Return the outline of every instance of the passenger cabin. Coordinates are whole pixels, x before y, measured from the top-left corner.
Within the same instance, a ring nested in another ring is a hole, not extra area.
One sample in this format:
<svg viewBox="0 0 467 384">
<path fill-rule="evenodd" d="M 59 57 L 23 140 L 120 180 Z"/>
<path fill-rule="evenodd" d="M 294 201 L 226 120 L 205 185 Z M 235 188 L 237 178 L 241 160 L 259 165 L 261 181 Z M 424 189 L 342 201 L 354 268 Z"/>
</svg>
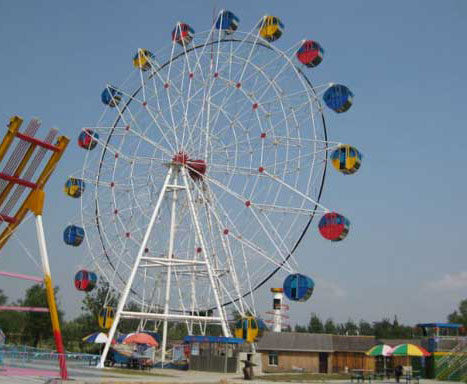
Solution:
<svg viewBox="0 0 467 384">
<path fill-rule="evenodd" d="M 274 16 L 267 16 L 269 15 L 263 17 L 258 25 L 259 31 L 260 36 L 269 42 L 277 41 L 281 36 L 285 28 L 279 18 Z"/>
<path fill-rule="evenodd" d="M 64 242 L 68 245 L 77 247 L 81 244 L 84 238 L 85 234 L 85 232 L 83 228 L 75 225 L 70 225 L 65 228 L 63 235 Z"/>
<path fill-rule="evenodd" d="M 303 64 L 310 68 L 316 67 L 322 62 L 324 54 L 323 48 L 316 42 L 312 40 L 305 40 L 297 52 L 296 56 L 299 61 Z"/>
<path fill-rule="evenodd" d="M 334 168 L 338 171 L 344 174 L 352 174 L 356 172 L 360 168 L 362 157 L 360 153 L 356 148 L 349 145 L 339 145 L 331 154 L 331 161 Z"/>
<path fill-rule="evenodd" d="M 252 343 L 257 341 L 258 337 L 260 337 L 264 328 L 264 323 L 262 326 L 262 321 L 257 319 L 252 316 L 247 316 L 238 320 L 235 325 L 235 337 L 244 340 L 248 343 Z"/>
<path fill-rule="evenodd" d="M 314 283 L 312 279 L 302 274 L 297 273 L 288 275 L 283 284 L 283 291 L 285 295 L 289 300 L 294 301 L 304 302 L 310 298 L 313 292 L 314 288 Z"/>
<path fill-rule="evenodd" d="M 109 306 L 105 306 L 107 307 L 102 308 L 99 314 L 98 319 L 98 323 L 100 328 L 106 329 L 110 329 L 113 323 L 115 315 L 114 313 L 114 309 Z"/>
<path fill-rule="evenodd" d="M 139 49 L 138 51 L 133 58 L 133 66 L 138 69 L 145 71 L 149 70 L 151 67 L 151 60 L 154 59 L 154 56 L 149 50 L 145 49 Z"/>
<path fill-rule="evenodd" d="M 99 137 L 99 135 L 90 129 L 84 129 L 80 134 L 78 138 L 78 146 L 84 149 L 88 150 L 92 150 L 96 147 Z"/>
<path fill-rule="evenodd" d="M 227 35 L 229 35 L 233 33 L 237 30 L 239 23 L 239 19 L 236 15 L 229 11 L 222 11 L 219 15 L 215 25 L 216 29 L 221 30 Z"/>
<path fill-rule="evenodd" d="M 325 92 L 323 96 L 323 99 L 327 107 L 333 110 L 338 113 L 342 113 L 348 111 L 353 103 L 353 99 L 354 95 L 345 85 L 336 84 L 329 87 Z"/>
<path fill-rule="evenodd" d="M 193 39 L 195 31 L 188 24 L 184 23 L 178 23 L 172 32 L 172 40 L 182 46 L 188 45 Z"/>
<path fill-rule="evenodd" d="M 76 273 L 74 280 L 75 288 L 80 291 L 89 292 L 93 290 L 96 286 L 97 282 L 97 275 L 93 272 L 92 272 L 85 270 L 81 270 Z"/>
<path fill-rule="evenodd" d="M 116 107 L 120 102 L 122 97 L 122 93 L 112 86 L 108 86 L 102 91 L 101 95 L 101 99 L 102 103 L 112 108 Z"/>
<path fill-rule="evenodd" d="M 336 241 L 340 241 L 344 239 L 347 235 L 349 231 L 350 223 L 348 219 L 341 215 L 337 213 L 333 212 L 329 212 L 322 216 L 319 222 L 318 226 L 320 234 L 327 240 Z"/>
<path fill-rule="evenodd" d="M 79 198 L 85 190 L 85 182 L 82 180 L 77 178 L 71 177 L 66 182 L 64 186 L 64 193 L 68 196 L 69 196 L 73 198 Z"/>
</svg>

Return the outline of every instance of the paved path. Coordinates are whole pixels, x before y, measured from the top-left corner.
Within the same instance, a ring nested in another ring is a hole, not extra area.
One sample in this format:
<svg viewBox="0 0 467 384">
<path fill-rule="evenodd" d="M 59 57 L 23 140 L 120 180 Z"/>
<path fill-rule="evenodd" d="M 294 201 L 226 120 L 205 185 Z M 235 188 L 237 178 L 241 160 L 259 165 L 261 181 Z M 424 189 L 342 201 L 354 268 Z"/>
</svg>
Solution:
<svg viewBox="0 0 467 384">
<path fill-rule="evenodd" d="M 155 375 L 145 374 L 141 374 L 137 371 L 130 371 L 131 375 L 121 373 L 112 369 L 99 369 L 81 364 L 68 364 L 68 370 L 71 381 L 62 381 L 56 378 L 59 377 L 57 367 L 51 362 L 38 362 L 34 363 L 25 363 L 18 367 L 11 365 L 0 370 L 0 384 L 63 384 L 67 383 L 72 384 L 122 384 L 167 383 L 187 383 L 200 384 L 205 383 L 234 384 L 280 384 L 282 383 L 264 380 L 268 375 L 263 376 L 263 380 L 244 381 L 242 375 L 236 374 L 226 374 L 209 372 L 189 371 L 182 371 L 166 369 L 152 369 L 151 372 Z M 338 380 L 330 380 L 325 382 L 321 381 L 317 381 L 317 383 L 324 384 L 350 384 L 350 381 Z M 419 384 L 453 384 L 453 382 L 445 382 L 433 380 L 426 380 L 422 379 Z M 395 384 L 395 381 L 375 381 L 374 384 Z M 407 383 L 401 381 L 401 384 Z"/>
</svg>

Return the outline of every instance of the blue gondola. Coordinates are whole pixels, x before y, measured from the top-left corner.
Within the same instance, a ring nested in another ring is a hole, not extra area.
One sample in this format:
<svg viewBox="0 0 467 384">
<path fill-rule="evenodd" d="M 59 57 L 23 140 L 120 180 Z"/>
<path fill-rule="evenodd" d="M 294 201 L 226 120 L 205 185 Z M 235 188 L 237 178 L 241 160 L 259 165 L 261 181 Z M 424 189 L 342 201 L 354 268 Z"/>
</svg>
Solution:
<svg viewBox="0 0 467 384">
<path fill-rule="evenodd" d="M 323 99 L 326 105 L 331 109 L 338 113 L 346 112 L 351 106 L 353 102 L 353 94 L 347 87 L 343 85 L 335 84 L 328 88 L 324 94 Z"/>
<path fill-rule="evenodd" d="M 289 275 L 284 281 L 283 286 L 284 293 L 289 300 L 303 302 L 309 299 L 313 292 L 314 287 L 314 283 L 312 279 L 304 275 L 298 273 Z"/>
<path fill-rule="evenodd" d="M 105 88 L 101 94 L 101 101 L 106 105 L 113 108 L 114 107 L 120 103 L 122 97 L 122 93 L 112 86 L 109 86 Z"/>
<path fill-rule="evenodd" d="M 84 238 L 85 234 L 84 229 L 78 226 L 73 225 L 69 225 L 64 231 L 63 238 L 64 238 L 64 242 L 68 245 L 75 246 L 79 246 L 82 242 Z"/>
<path fill-rule="evenodd" d="M 227 35 L 229 35 L 233 33 L 233 32 L 237 30 L 239 23 L 239 19 L 236 15 L 229 11 L 222 11 L 219 16 L 217 20 L 215 25 L 216 29 L 224 31 Z"/>
</svg>

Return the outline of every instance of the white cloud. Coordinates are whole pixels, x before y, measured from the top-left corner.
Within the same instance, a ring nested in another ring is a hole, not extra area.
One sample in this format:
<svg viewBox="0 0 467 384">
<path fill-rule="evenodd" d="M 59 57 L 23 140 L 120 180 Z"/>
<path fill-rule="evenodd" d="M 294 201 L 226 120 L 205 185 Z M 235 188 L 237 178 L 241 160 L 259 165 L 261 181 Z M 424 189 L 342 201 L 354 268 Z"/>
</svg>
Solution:
<svg viewBox="0 0 467 384">
<path fill-rule="evenodd" d="M 320 297 L 330 299 L 340 299 L 346 297 L 346 291 L 337 284 L 333 282 L 320 278 L 315 278 L 316 282 L 316 292 Z"/>
<path fill-rule="evenodd" d="M 426 288 L 447 291 L 452 291 L 467 288 L 467 270 L 462 272 L 452 273 L 444 275 L 441 279 L 426 284 Z"/>
</svg>

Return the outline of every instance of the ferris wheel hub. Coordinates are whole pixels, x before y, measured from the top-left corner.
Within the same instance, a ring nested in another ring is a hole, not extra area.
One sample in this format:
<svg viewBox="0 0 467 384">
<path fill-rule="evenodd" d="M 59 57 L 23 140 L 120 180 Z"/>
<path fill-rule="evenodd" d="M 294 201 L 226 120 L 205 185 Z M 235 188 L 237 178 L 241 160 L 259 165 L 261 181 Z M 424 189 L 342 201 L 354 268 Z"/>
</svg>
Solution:
<svg viewBox="0 0 467 384">
<path fill-rule="evenodd" d="M 191 159 L 187 153 L 183 151 L 180 151 L 174 155 L 172 159 L 172 165 L 179 166 L 187 167 L 189 174 L 192 179 L 197 180 L 201 179 L 206 172 L 207 166 L 206 161 L 199 159 Z"/>
</svg>

